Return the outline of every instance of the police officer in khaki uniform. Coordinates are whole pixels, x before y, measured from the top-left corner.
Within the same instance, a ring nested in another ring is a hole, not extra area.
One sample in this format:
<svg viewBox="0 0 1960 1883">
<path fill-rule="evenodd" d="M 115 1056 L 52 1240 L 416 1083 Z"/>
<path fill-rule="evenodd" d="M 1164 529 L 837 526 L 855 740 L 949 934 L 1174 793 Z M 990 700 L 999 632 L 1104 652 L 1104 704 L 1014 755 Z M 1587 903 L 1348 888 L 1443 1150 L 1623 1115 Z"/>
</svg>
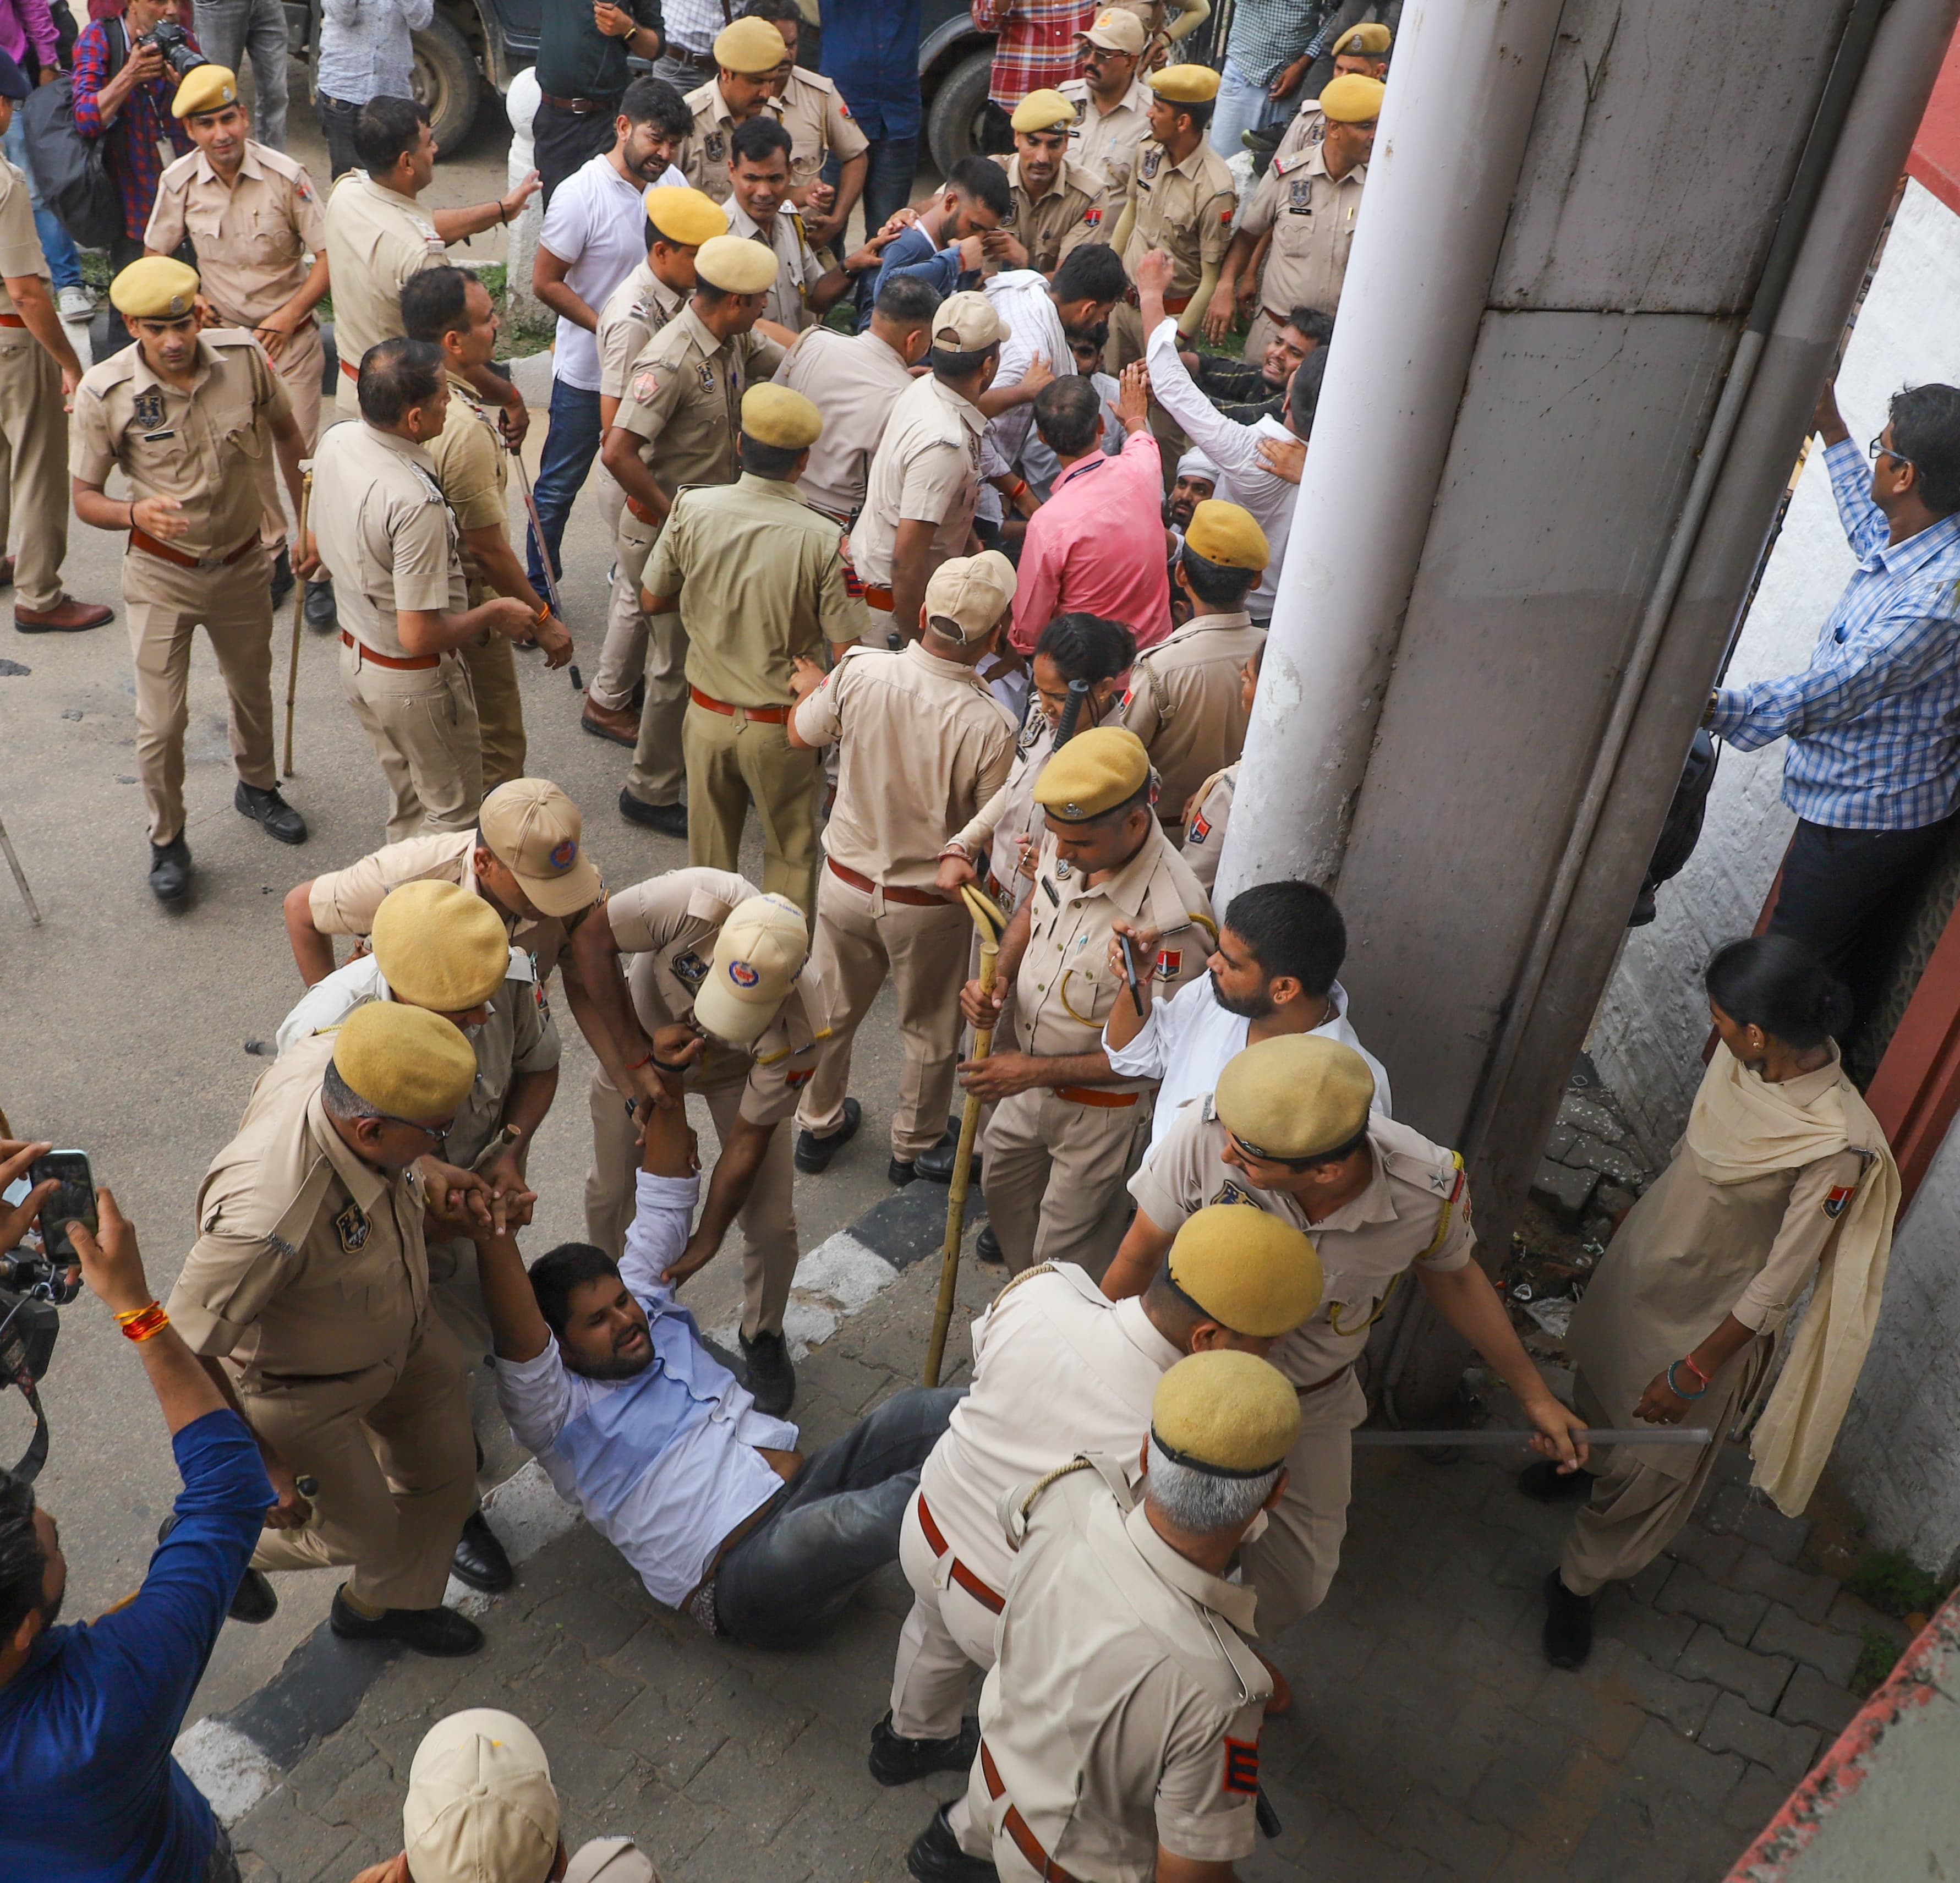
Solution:
<svg viewBox="0 0 1960 1883">
<path fill-rule="evenodd" d="M 1204 779 L 1187 804 L 1181 854 L 1208 894 L 1212 893 L 1217 872 L 1230 825 L 1240 767 L 1237 760 Z M 1241 672 L 1241 701 L 1249 717 L 1252 708 L 1264 650 L 1263 647 L 1250 655 Z"/>
<path fill-rule="evenodd" d="M 1309 1239 L 1274 1217 L 1236 1214 L 1221 1207 L 1201 1211 L 1181 1226 L 1166 1261 L 1143 1296 L 1112 1303 L 1082 1269 L 1067 1263 L 1027 1271 L 1010 1282 L 974 1324 L 972 1385 L 927 1462 L 901 1533 L 900 1562 L 915 1598 L 900 1636 L 889 1713 L 872 1733 L 871 1773 L 886 1784 L 970 1764 L 974 1747 L 960 1732 L 972 1669 L 994 1665 L 996 1623 L 1013 1567 L 998 1515 L 1006 1494 L 1085 1454 L 1131 1458 L 1149 1428 L 1152 1398 L 1165 1372 L 1190 1353 L 1230 1348 L 1260 1355 L 1305 1322 L 1319 1304 L 1322 1274 Z"/>
<path fill-rule="evenodd" d="M 1118 717 L 1143 741 L 1160 779 L 1157 813 L 1166 831 L 1182 835 L 1188 805 L 1204 780 L 1242 754 L 1249 714 L 1242 673 L 1246 662 L 1264 646 L 1266 631 L 1253 625 L 1242 604 L 1270 560 L 1267 539 L 1250 514 L 1238 504 L 1213 498 L 1195 506 L 1176 567 L 1178 588 L 1189 599 L 1194 613 L 1169 638 L 1138 659 Z"/>
<path fill-rule="evenodd" d="M 1255 1850 L 1260 1733 L 1272 1680 L 1245 1636 L 1271 1630 L 1253 1591 L 1227 1576 L 1243 1536 L 1281 1494 L 1300 1414 L 1294 1393 L 1277 1369 L 1251 1353 L 1208 1350 L 1179 1360 L 1156 1384 L 1138 1488 L 1139 1452 L 1080 1458 L 1010 1493 L 1001 1519 L 1017 1555 L 999 1633 L 1000 1656 L 982 1691 L 979 1751 L 965 1796 L 941 1810 L 913 1846 L 908 1866 L 920 1878 L 969 1883 L 988 1859 L 1003 1883 L 1084 1878 L 1101 1883 L 1146 1883 L 1167 1875 L 1222 1874 Z"/>
<path fill-rule="evenodd" d="M 997 1105 L 984 1145 L 989 1215 L 1006 1262 L 1017 1272 L 1041 1261 L 1073 1261 L 1099 1276 L 1123 1231 L 1124 1186 L 1149 1134 L 1148 1085 L 1116 1078 L 1101 1051 L 1101 1026 L 1115 1000 L 1128 997 L 1122 976 L 1112 976 L 1106 957 L 1115 921 L 1143 920 L 1160 931 L 1158 953 L 1137 970 L 1154 976 L 1160 998 L 1200 973 L 1215 934 L 1208 900 L 1160 829 L 1152 803 L 1150 765 L 1141 741 L 1122 727 L 1100 727 L 1077 735 L 1048 759 L 1033 789 L 1046 821 L 1033 881 L 1002 938 L 996 992 L 984 997 L 976 980 L 962 990 L 963 1013 L 975 1029 L 996 1023 L 1007 985 L 1013 988 L 1012 1029 L 998 1038 L 991 1058 L 959 1067 L 967 1089 Z"/>
<path fill-rule="evenodd" d="M 663 1083 L 705 1098 L 721 1148 L 684 1264 L 689 1274 L 714 1255 L 732 1222 L 742 1230 L 743 1312 L 740 1339 L 759 1406 L 779 1416 L 792 1404 L 795 1379 L 781 1328 L 799 1255 L 788 1120 L 813 1070 L 818 1043 L 830 1036 L 831 994 L 808 957 L 808 934 L 801 912 L 781 897 L 761 895 L 738 874 L 705 868 L 682 868 L 612 894 L 577 931 L 573 949 L 587 983 L 598 990 L 599 1029 L 588 1035 L 599 1061 L 590 1089 L 595 1159 L 585 1187 L 587 1236 L 616 1257 L 634 1213 L 636 1148 L 630 1106 L 664 1102 Z M 621 991 L 616 956 L 631 957 Z"/>
<path fill-rule="evenodd" d="M 1018 103 L 1010 117 L 1015 148 L 1013 154 L 996 158 L 1007 170 L 1012 192 L 1012 208 L 1001 225 L 1011 237 L 1005 259 L 1010 266 L 1029 268 L 1051 277 L 1063 258 L 1083 243 L 1109 239 L 1103 220 L 1111 189 L 1104 173 L 1081 164 L 1070 152 L 1069 128 L 1076 120 L 1076 107 L 1058 91 L 1044 89 L 1030 93 Z"/>
<path fill-rule="evenodd" d="M 730 138 L 737 126 L 761 113 L 780 118 L 784 107 L 775 94 L 776 74 L 790 56 L 778 27 L 766 20 L 745 17 L 724 27 L 712 43 L 718 77 L 686 94 L 683 101 L 694 116 L 693 126 L 674 161 L 691 184 L 718 202 L 729 195 Z"/>
<path fill-rule="evenodd" d="M 1112 206 L 1125 200 L 1138 150 L 1149 133 L 1147 113 L 1152 94 L 1137 73 L 1148 35 L 1135 14 L 1115 7 L 1101 11 L 1080 38 L 1084 76 L 1065 81 L 1057 89 L 1071 103 L 1075 115 L 1069 132 L 1069 154 L 1079 164 L 1101 172 L 1109 183 Z"/>
<path fill-rule="evenodd" d="M 1236 197 L 1233 175 L 1205 138 L 1219 82 L 1219 73 L 1201 65 L 1166 66 L 1148 77 L 1150 137 L 1140 146 L 1127 200 L 1112 240 L 1133 281 L 1141 257 L 1158 248 L 1170 254 L 1175 266 L 1164 304 L 1186 338 L 1194 333 L 1214 291 L 1231 238 Z M 1138 310 L 1123 304 L 1112 314 L 1105 368 L 1113 373 L 1143 355 L 1144 336 Z"/>
<path fill-rule="evenodd" d="M 947 1128 L 960 1026 L 958 995 L 970 946 L 971 924 L 963 906 L 935 888 L 940 856 L 949 838 L 1004 785 L 1014 759 L 1013 721 L 974 670 L 992 653 L 1015 590 L 1013 566 L 998 551 L 943 563 L 928 585 L 919 636 L 899 651 L 858 647 L 826 676 L 811 661 L 798 660 L 791 686 L 799 701 L 787 728 L 791 746 L 810 750 L 838 745 L 841 769 L 825 836 L 826 862 L 817 893 L 814 960 L 838 1000 L 834 1028 L 799 1110 L 798 1168 L 821 1172 L 845 1139 L 852 1042 L 889 975 L 893 981 L 903 1061 L 899 1098 L 892 1115 L 889 1178 L 902 1185 L 921 1175 L 950 1182 L 956 1144 Z"/>
<path fill-rule="evenodd" d="M 641 576 L 679 491 L 685 486 L 731 482 L 737 475 L 740 405 L 747 386 L 771 377 L 785 357 L 782 346 L 752 331 L 775 277 L 775 256 L 757 244 L 725 234 L 704 241 L 695 254 L 695 289 L 686 307 L 655 333 L 632 367 L 625 393 L 602 444 L 602 462 L 626 493 L 618 533 L 616 582 L 643 617 Z M 634 763 L 618 803 L 628 820 L 673 837 L 686 835 L 689 822 L 682 804 L 681 728 L 686 708 L 686 635 L 679 615 L 670 610 L 648 624 L 652 646 Z"/>
<path fill-rule="evenodd" d="M 151 892 L 167 905 L 187 891 L 192 860 L 184 836 L 183 753 L 192 635 L 201 623 L 211 640 L 229 696 L 236 807 L 282 843 L 303 843 L 307 825 L 278 790 L 271 686 L 271 558 L 261 539 L 262 501 L 257 466 L 275 451 L 297 513 L 303 444 L 282 385 L 250 334 L 234 329 L 198 329 L 196 272 L 172 259 L 147 256 L 120 272 L 110 297 L 136 336 L 133 344 L 90 369 L 75 394 L 70 453 L 75 514 L 94 527 L 129 533 L 123 577 L 135 670 L 137 759 L 149 819 Z M 129 498 L 107 498 L 103 487 L 117 467 L 129 480 Z"/>
<path fill-rule="evenodd" d="M 642 576 L 643 603 L 651 616 L 677 606 L 686 631 L 688 696 L 682 735 L 689 791 L 689 861 L 733 870 L 747 812 L 752 803 L 762 828 L 765 886 L 810 911 L 815 899 L 816 799 L 822 768 L 815 753 L 794 747 L 788 737 L 794 663 L 827 650 L 833 660 L 861 638 L 869 623 L 862 601 L 852 590 L 835 523 L 800 502 L 794 488 L 822 423 L 816 407 L 803 396 L 772 384 L 756 384 L 742 396 L 740 445 L 742 473 L 737 482 L 682 491 Z"/>
<path fill-rule="evenodd" d="M 423 1228 L 425 1208 L 482 1203 L 481 1181 L 430 1161 L 477 1077 L 476 1060 L 460 1031 L 439 1015 L 393 1002 L 363 1005 L 338 1030 L 294 1048 L 260 1078 L 235 1137 L 210 1166 L 196 1201 L 199 1233 L 167 1304 L 172 1322 L 235 1396 L 262 1447 L 283 1510 L 304 1525 L 269 1531 L 251 1564 L 262 1572 L 352 1565 L 329 1617 L 338 1635 L 398 1641 L 427 1655 L 466 1655 L 482 1645 L 476 1624 L 440 1605 L 462 1526 L 474 1500 L 474 1457 L 460 1349 L 431 1307 Z M 294 1487 L 302 1474 L 318 1480 L 312 1509 Z"/>
<path fill-rule="evenodd" d="M 794 336 L 819 320 L 851 285 L 851 278 L 838 267 L 826 268 L 807 234 L 800 212 L 789 203 L 791 140 L 787 128 L 771 117 L 759 116 L 737 127 L 730 139 L 730 196 L 726 205 L 732 235 L 767 245 L 778 259 L 777 278 L 765 302 L 762 317 Z"/>
<path fill-rule="evenodd" d="M 1287 1490 L 1265 1535 L 1247 1549 L 1248 1576 L 1260 1593 L 1262 1633 L 1271 1638 L 1320 1604 L 1337 1569 L 1350 1490 L 1350 1432 L 1367 1417 L 1367 1401 L 1354 1372 L 1373 1324 L 1411 1268 L 1431 1304 L 1503 1378 L 1540 1433 L 1534 1444 L 1550 1455 L 1584 1460 L 1568 1436 L 1586 1423 L 1554 1398 L 1513 1331 L 1503 1304 L 1478 1263 L 1461 1157 L 1370 1108 L 1375 1084 L 1364 1060 L 1350 1046 L 1321 1035 L 1290 1034 L 1249 1046 L 1228 1064 L 1211 1098 L 1185 1105 L 1130 1184 L 1138 1210 L 1102 1286 L 1115 1299 L 1147 1287 L 1181 1223 L 1207 1204 L 1227 1203 L 1263 1208 L 1312 1235 L 1325 1275 L 1323 1309 L 1274 1349 L 1274 1360 L 1299 1391 L 1303 1417 Z"/>
<path fill-rule="evenodd" d="M 1334 78 L 1354 74 L 1386 82 L 1393 38 L 1389 28 L 1378 23 L 1366 22 L 1352 27 L 1335 40 L 1332 49 Z M 1274 162 L 1297 155 L 1320 140 L 1327 123 L 1318 98 L 1305 99 L 1275 150 Z"/>
</svg>

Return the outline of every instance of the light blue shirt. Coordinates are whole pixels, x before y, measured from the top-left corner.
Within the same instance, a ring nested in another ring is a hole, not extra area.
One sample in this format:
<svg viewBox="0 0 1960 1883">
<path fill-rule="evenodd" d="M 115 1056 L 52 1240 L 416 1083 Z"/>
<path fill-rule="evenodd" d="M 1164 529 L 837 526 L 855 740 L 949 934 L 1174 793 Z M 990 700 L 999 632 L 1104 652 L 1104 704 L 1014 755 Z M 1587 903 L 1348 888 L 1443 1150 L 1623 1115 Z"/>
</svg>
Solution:
<svg viewBox="0 0 1960 1883">
<path fill-rule="evenodd" d="M 317 83 L 319 92 L 342 102 L 364 104 L 378 97 L 412 98 L 411 33 L 428 28 L 433 17 L 433 0 L 323 0 Z"/>
</svg>

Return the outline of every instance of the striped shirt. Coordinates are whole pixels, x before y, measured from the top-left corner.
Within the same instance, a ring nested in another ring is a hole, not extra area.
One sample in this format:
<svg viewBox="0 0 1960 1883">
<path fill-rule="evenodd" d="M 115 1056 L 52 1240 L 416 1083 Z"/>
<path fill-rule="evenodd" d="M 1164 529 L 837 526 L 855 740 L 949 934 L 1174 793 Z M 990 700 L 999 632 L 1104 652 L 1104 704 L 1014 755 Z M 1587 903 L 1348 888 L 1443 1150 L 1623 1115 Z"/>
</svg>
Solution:
<svg viewBox="0 0 1960 1883">
<path fill-rule="evenodd" d="M 1804 820 L 1837 829 L 1914 830 L 1943 819 L 1960 803 L 1960 513 L 1949 516 L 1901 542 L 1888 544 L 1888 523 L 1870 498 L 1866 460 L 1847 439 L 1828 447 L 1825 458 L 1847 542 L 1862 559 L 1818 635 L 1810 665 L 1799 674 L 1717 692 L 1709 727 L 1739 750 L 1753 750 L 1781 736 L 1791 740 L 1785 766 L 1783 800 Z"/>
<path fill-rule="evenodd" d="M 1009 113 L 1032 91 L 1054 88 L 1081 74 L 1081 50 L 1077 37 L 1088 30 L 1099 9 L 1093 0 L 972 0 L 972 17 L 976 30 L 998 32 L 990 80 L 989 99 Z"/>
</svg>

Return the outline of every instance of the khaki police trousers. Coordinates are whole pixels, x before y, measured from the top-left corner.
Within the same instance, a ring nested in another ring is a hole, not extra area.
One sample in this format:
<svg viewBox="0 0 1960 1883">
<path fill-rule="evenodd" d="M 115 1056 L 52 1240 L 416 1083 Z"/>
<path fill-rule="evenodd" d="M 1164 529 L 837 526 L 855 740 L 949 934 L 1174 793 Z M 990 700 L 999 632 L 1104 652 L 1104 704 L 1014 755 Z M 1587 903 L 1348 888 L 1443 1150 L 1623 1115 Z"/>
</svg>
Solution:
<svg viewBox="0 0 1960 1883">
<path fill-rule="evenodd" d="M 525 775 L 527 745 L 513 642 L 501 633 L 491 633 L 464 644 L 459 650 L 467 670 L 479 726 L 482 792 L 486 794 L 505 783 Z M 472 607 L 489 598 L 490 590 L 470 595 Z"/>
<path fill-rule="evenodd" d="M 1099 1279 L 1121 1240 L 1131 1212 L 1125 1184 L 1138 1167 L 1147 1142 L 1151 1115 L 1150 1094 L 1109 1093 L 1131 1102 L 1115 1107 L 1080 1103 L 1039 1087 L 1013 1095 L 998 1103 L 985 1131 L 983 1185 L 989 1217 L 1009 1268 L 1017 1273 L 1041 1261 L 1074 1261 Z"/>
<path fill-rule="evenodd" d="M 899 1564 L 914 1592 L 914 1604 L 902 1627 L 896 1660 L 890 1704 L 892 1732 L 908 1739 L 952 1738 L 960 1732 L 971 1677 L 975 1668 L 985 1671 L 994 1666 L 996 1614 L 950 1576 L 955 1551 L 936 1556 L 924 1535 L 916 1495 L 907 1505 L 899 1541 Z"/>
<path fill-rule="evenodd" d="M 310 456 L 317 437 L 323 401 L 321 386 L 325 355 L 317 321 L 311 319 L 288 340 L 273 366 L 288 394 L 302 442 L 302 457 Z M 288 523 L 282 488 L 281 468 L 276 450 L 268 448 L 256 462 L 256 472 L 262 511 L 262 540 L 274 547 L 288 540 Z"/>
<path fill-rule="evenodd" d="M 180 835 L 184 826 L 185 736 L 188 721 L 188 683 L 193 632 L 204 625 L 229 695 L 230 747 L 238 777 L 263 789 L 276 786 L 271 674 L 270 560 L 262 544 L 256 544 L 235 563 L 204 569 L 184 568 L 132 547 L 124 555 L 123 584 L 135 672 L 138 762 L 152 844 L 163 844 Z"/>
<path fill-rule="evenodd" d="M 842 1125 L 854 1039 L 889 972 L 895 984 L 899 1032 L 903 1051 L 900 1093 L 891 1122 L 892 1156 L 905 1163 L 938 1143 L 944 1134 L 953 1092 L 961 1021 L 957 1000 L 972 939 L 972 924 L 962 905 L 900 904 L 851 886 L 826 866 L 819 871 L 813 960 L 816 972 L 836 1000 L 831 1036 L 819 1046 L 813 1076 L 798 1108 L 797 1124 L 820 1137 L 831 1134 Z"/>
<path fill-rule="evenodd" d="M 52 610 L 62 599 L 61 568 L 66 551 L 69 506 L 68 437 L 59 374 L 51 358 L 24 329 L 0 329 L 0 554 L 11 536 L 16 542 L 14 583 L 16 600 L 31 610 Z"/>
<path fill-rule="evenodd" d="M 436 668 L 406 671 L 386 668 L 364 658 L 362 647 L 342 642 L 339 663 L 343 693 L 373 744 L 391 794 L 387 840 L 393 843 L 423 832 L 473 830 L 482 794 L 480 730 L 468 669 L 456 652 L 445 652 Z"/>
<path fill-rule="evenodd" d="M 310 1474 L 320 1481 L 313 1518 L 303 1530 L 263 1532 L 251 1566 L 268 1572 L 351 1564 L 348 1594 L 371 1607 L 419 1609 L 440 1605 L 463 1523 L 476 1504 L 475 1457 L 461 1353 L 453 1335 L 433 1313 L 399 1358 L 338 1379 L 273 1380 L 249 1372 L 238 1381 L 240 1400 L 253 1432 L 269 1442 L 296 1475 Z"/>
<path fill-rule="evenodd" d="M 740 1235 L 743 1306 L 741 1331 L 752 1341 L 760 1331 L 779 1332 L 800 1254 L 793 1204 L 793 1134 L 786 1121 L 776 1126 L 746 1202 L 737 1214 L 736 1226 Z M 639 1150 L 622 1096 L 596 1068 L 589 1092 L 593 1134 L 593 1159 L 585 1183 L 585 1204 L 588 1239 L 617 1260 L 622 1252 L 626 1231 L 634 1216 Z M 746 1080 L 724 1083 L 701 1091 L 718 1134 L 724 1141 L 737 1121 Z M 651 965 L 653 956 L 638 957 Z"/>
<path fill-rule="evenodd" d="M 1322 1603 L 1338 1568 L 1351 1490 L 1351 1432 L 1367 1419 L 1367 1400 L 1351 1366 L 1335 1380 L 1301 1398 L 1301 1428 L 1287 1460 L 1288 1482 L 1262 1535 L 1241 1551 L 1246 1578 L 1258 1592 L 1258 1634 L 1267 1642 Z"/>
<path fill-rule="evenodd" d="M 595 696 L 600 704 L 620 710 L 629 706 L 635 689 L 644 677 L 645 692 L 637 743 L 625 789 L 635 798 L 649 805 L 678 804 L 685 776 L 682 728 L 688 702 L 685 668 L 689 641 L 679 614 L 670 612 L 650 619 L 641 606 L 641 578 L 660 530 L 623 508 L 622 504 L 616 539 L 616 568 Z"/>
<path fill-rule="evenodd" d="M 764 849 L 763 889 L 784 895 L 810 914 L 814 908 L 817 858 L 816 810 L 822 770 L 819 753 L 791 748 L 783 724 L 752 720 L 738 709 L 732 714 L 714 711 L 689 701 L 682 728 L 688 788 L 689 864 L 739 873 L 741 835 L 747 809 L 752 802 L 761 823 Z"/>
</svg>

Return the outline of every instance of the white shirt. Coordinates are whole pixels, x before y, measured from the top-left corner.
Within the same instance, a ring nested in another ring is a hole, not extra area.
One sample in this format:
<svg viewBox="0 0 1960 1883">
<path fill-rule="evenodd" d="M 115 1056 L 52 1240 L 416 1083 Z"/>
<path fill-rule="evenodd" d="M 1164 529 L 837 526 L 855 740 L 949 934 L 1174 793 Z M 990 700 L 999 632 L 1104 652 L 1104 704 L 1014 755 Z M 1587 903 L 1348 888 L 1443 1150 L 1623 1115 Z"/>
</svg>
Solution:
<svg viewBox="0 0 1960 1883">
<path fill-rule="evenodd" d="M 592 158 L 558 186 L 546 213 L 539 240 L 542 247 L 568 265 L 565 283 L 596 313 L 632 269 L 645 259 L 644 185 L 622 177 L 606 153 Z M 596 333 L 560 315 L 557 321 L 553 361 L 554 377 L 576 388 L 597 393 L 602 381 Z M 671 165 L 659 180 L 662 185 L 686 184 L 685 177 Z"/>
<path fill-rule="evenodd" d="M 1046 277 L 1032 269 L 1009 270 L 982 281 L 982 291 L 1010 331 L 1002 343 L 1000 363 L 991 386 L 994 390 L 1018 385 L 1036 358 L 1043 361 L 1056 378 L 1076 374 L 1074 358 Z M 989 421 L 989 437 L 1010 467 L 1021 465 L 1025 449 L 1038 450 L 1048 457 L 1050 479 L 1055 475 L 1053 456 L 1042 444 L 1034 428 L 1031 401 L 1008 409 Z M 986 493 L 994 498 L 994 514 L 999 514 L 998 493 Z M 1032 472 L 1023 468 L 1020 474 L 1035 482 Z"/>
<path fill-rule="evenodd" d="M 1188 1100 L 1212 1093 L 1224 1067 L 1248 1043 L 1250 1022 L 1218 1005 L 1208 973 L 1183 985 L 1168 1001 L 1153 1000 L 1143 1027 L 1126 1046 L 1115 1047 L 1105 1037 L 1103 1045 L 1112 1069 L 1125 1079 L 1161 1079 L 1153 1113 L 1153 1140 L 1163 1139 L 1178 1111 Z M 1330 1017 L 1311 1034 L 1339 1041 L 1360 1053 L 1375 1079 L 1372 1108 L 1386 1117 L 1392 1117 L 1389 1082 L 1386 1069 L 1363 1046 L 1347 1017 L 1348 996 L 1337 980 L 1329 991 Z"/>
<path fill-rule="evenodd" d="M 603 1531 L 638 1572 L 655 1601 L 677 1608 L 704 1579 L 721 1543 L 745 1519 L 778 1493 L 784 1483 L 755 1447 L 794 1449 L 798 1428 L 756 1411 L 751 1394 L 724 1369 L 704 1357 L 701 1383 L 718 1383 L 718 1404 L 710 1416 L 672 1445 L 626 1495 Z M 528 1362 L 496 1361 L 499 1403 L 515 1436 L 536 1455 L 562 1499 L 578 1503 L 577 1485 L 571 1466 L 555 1449 L 558 1435 L 599 1398 L 631 1382 L 590 1379 L 566 1369 L 555 1340 Z M 670 1178 L 641 1172 L 636 1176 L 637 1207 L 620 1264 L 622 1279 L 650 1318 L 686 1315 L 658 1278 L 686 1245 L 699 1186 L 698 1178 Z"/>
</svg>

